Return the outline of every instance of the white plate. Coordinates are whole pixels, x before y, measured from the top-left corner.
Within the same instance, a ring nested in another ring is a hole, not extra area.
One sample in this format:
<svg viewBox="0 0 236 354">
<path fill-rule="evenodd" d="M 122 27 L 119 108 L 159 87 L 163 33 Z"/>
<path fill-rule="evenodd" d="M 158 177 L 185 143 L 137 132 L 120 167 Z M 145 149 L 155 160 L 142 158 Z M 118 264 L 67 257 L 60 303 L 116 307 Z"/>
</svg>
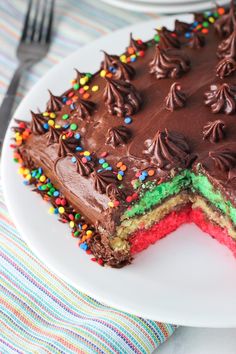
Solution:
<svg viewBox="0 0 236 354">
<path fill-rule="evenodd" d="M 140 12 L 144 12 L 164 14 L 175 14 L 180 13 L 193 12 L 202 11 L 210 9 L 215 6 L 213 0 L 205 1 L 192 2 L 180 3 L 175 3 L 177 2 L 171 3 L 169 0 L 167 4 L 161 1 L 160 3 L 156 2 L 155 4 L 152 2 L 147 3 L 146 1 L 142 2 L 134 3 L 133 1 L 119 0 L 101 0 L 110 5 L 118 7 L 123 9 Z M 228 4 L 230 0 L 222 0 L 217 2 L 218 5 Z"/>
<path fill-rule="evenodd" d="M 17 166 L 12 161 L 12 151 L 9 146 L 12 133 L 8 130 L 3 150 L 2 163 L 2 176 L 6 201 L 13 219 L 19 231 L 36 255 L 56 273 L 77 288 L 103 302 L 119 309 L 151 319 L 184 325 L 220 327 L 236 326 L 236 261 L 229 251 L 193 225 L 186 225 L 137 256 L 133 264 L 120 270 L 101 267 L 90 261 L 90 257 L 78 248 L 76 239 L 72 238 L 68 226 L 57 221 L 57 217 L 49 215 L 47 211 L 49 207 L 36 193 L 32 193 L 29 188 L 23 185 L 21 177 L 17 175 Z M 21 103 L 14 115 L 15 118 L 29 119 L 29 109 L 44 108 L 48 97 L 47 88 L 51 89 L 55 94 L 59 94 L 68 88 L 70 79 L 74 77 L 73 67 L 77 67 L 82 71 L 96 71 L 103 56 L 99 49 L 105 49 L 110 53 L 121 53 L 128 44 L 128 36 L 131 31 L 137 36 L 148 40 L 153 34 L 153 27 L 164 25 L 171 26 L 174 22 L 174 17 L 169 17 L 132 26 L 113 33 L 94 42 L 80 49 L 57 65 L 44 76 L 33 88 Z M 177 17 L 184 21 L 189 21 L 190 17 L 185 15 Z"/>
</svg>

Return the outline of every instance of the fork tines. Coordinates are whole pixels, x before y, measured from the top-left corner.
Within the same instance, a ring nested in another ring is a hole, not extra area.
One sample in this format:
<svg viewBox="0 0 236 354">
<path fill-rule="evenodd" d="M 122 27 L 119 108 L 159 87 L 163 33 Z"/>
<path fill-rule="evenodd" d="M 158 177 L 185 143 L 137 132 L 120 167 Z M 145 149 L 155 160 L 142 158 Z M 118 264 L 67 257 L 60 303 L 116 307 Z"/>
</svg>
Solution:
<svg viewBox="0 0 236 354">
<path fill-rule="evenodd" d="M 29 41 L 30 42 L 42 42 L 49 43 L 51 37 L 52 25 L 54 9 L 54 0 L 29 0 L 28 7 L 25 19 L 21 40 L 23 42 Z"/>
</svg>

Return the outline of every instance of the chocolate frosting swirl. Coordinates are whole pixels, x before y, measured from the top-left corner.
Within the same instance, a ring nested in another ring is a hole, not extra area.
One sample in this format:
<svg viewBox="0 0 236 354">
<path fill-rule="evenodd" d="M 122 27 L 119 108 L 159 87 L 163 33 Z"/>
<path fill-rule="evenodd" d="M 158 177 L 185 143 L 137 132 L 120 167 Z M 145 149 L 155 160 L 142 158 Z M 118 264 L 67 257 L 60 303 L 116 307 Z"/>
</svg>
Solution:
<svg viewBox="0 0 236 354">
<path fill-rule="evenodd" d="M 157 79 L 161 79 L 169 77 L 174 79 L 179 77 L 190 69 L 190 61 L 188 57 L 183 52 L 179 50 L 169 49 L 161 49 L 157 45 L 154 57 L 150 64 L 150 73 L 155 74 Z"/>
<path fill-rule="evenodd" d="M 43 126 L 43 124 L 47 122 L 44 116 L 40 113 L 35 113 L 32 111 L 31 110 L 32 121 L 31 119 L 30 129 L 33 134 L 37 135 L 41 135 L 45 133 L 46 133 L 46 131 Z"/>
<path fill-rule="evenodd" d="M 21 146 L 20 151 L 20 155 L 23 161 L 23 163 L 24 167 L 25 167 L 32 170 L 36 168 L 35 163 L 33 159 L 29 153 L 24 147 L 25 146 Z"/>
<path fill-rule="evenodd" d="M 120 60 L 118 56 L 116 55 L 111 55 L 104 51 L 102 51 L 104 54 L 104 59 L 101 64 L 101 68 L 107 71 L 109 71 L 111 66 L 113 66 L 115 62 L 116 63 L 119 59 Z"/>
<path fill-rule="evenodd" d="M 121 62 L 120 58 L 118 56 L 114 55 L 108 55 L 105 51 L 104 54 L 104 60 L 102 64 L 102 68 L 105 70 L 109 71 L 111 66 L 112 67 L 114 68 L 113 77 L 114 78 L 118 80 L 125 80 L 130 81 L 135 75 L 135 69 L 130 65 L 126 63 Z"/>
<path fill-rule="evenodd" d="M 171 132 L 166 129 L 163 131 L 158 131 L 151 143 L 146 152 L 147 154 L 151 155 L 151 160 L 153 164 L 157 165 L 157 167 L 164 170 L 168 170 L 174 167 L 186 167 L 188 163 L 189 159 L 189 147 L 183 135 L 176 132 L 171 131 Z"/>
<path fill-rule="evenodd" d="M 79 98 L 77 102 L 76 103 L 76 110 L 78 114 L 78 117 L 83 119 L 90 118 L 96 106 L 94 102 L 87 100 L 86 100 Z"/>
<path fill-rule="evenodd" d="M 186 101 L 186 97 L 185 93 L 181 90 L 181 87 L 179 83 L 176 82 L 172 84 L 169 92 L 166 98 L 165 99 L 165 104 L 167 109 L 173 112 L 176 109 L 184 107 Z"/>
<path fill-rule="evenodd" d="M 48 89 L 50 96 L 50 98 L 47 104 L 47 111 L 50 112 L 55 112 L 60 111 L 63 106 L 62 99 L 61 97 L 53 95 L 51 91 L 49 90 Z"/>
<path fill-rule="evenodd" d="M 209 122 L 204 126 L 203 131 L 203 138 L 204 140 L 208 140 L 213 143 L 216 143 L 222 140 L 223 140 L 225 133 L 225 123 L 221 120 L 216 120 L 212 122 Z"/>
<path fill-rule="evenodd" d="M 111 145 L 114 147 L 116 147 L 120 145 L 125 144 L 127 143 L 131 136 L 131 132 L 130 129 L 124 126 L 120 125 L 120 126 L 110 128 L 108 131 L 108 136 L 106 142 L 106 143 Z"/>
<path fill-rule="evenodd" d="M 179 49 L 181 45 L 179 40 L 174 32 L 170 31 L 165 27 L 162 27 L 162 29 L 157 31 L 160 38 L 159 45 L 162 49 L 172 48 L 176 48 Z"/>
<path fill-rule="evenodd" d="M 205 95 L 205 103 L 206 105 L 211 107 L 211 109 L 212 113 L 216 113 L 223 112 L 221 113 L 231 114 L 235 112 L 236 110 L 236 86 L 231 85 L 226 83 L 224 83 L 220 85 L 211 85 L 210 87 L 210 91 L 206 92 Z"/>
<path fill-rule="evenodd" d="M 80 79 L 86 76 L 86 73 L 81 73 L 78 69 L 74 69 L 76 73 L 76 79 L 75 79 L 78 84 L 80 84 Z"/>
<path fill-rule="evenodd" d="M 234 180 L 235 182 L 236 174 L 236 168 L 235 167 L 231 169 L 230 169 L 228 173 L 228 179 L 227 183 L 229 181 L 233 181 Z"/>
<path fill-rule="evenodd" d="M 219 18 L 218 18 L 214 24 L 216 31 L 222 38 L 231 34 L 233 30 L 235 21 L 235 11 L 234 2 L 235 1 L 231 0 L 230 11 Z"/>
<path fill-rule="evenodd" d="M 124 80 L 129 81 L 133 79 L 135 75 L 135 69 L 130 65 L 126 63 L 124 63 L 119 60 L 118 60 L 115 65 L 115 70 L 116 70 L 114 74 L 113 75 L 114 78 L 118 80 Z"/>
<path fill-rule="evenodd" d="M 236 162 L 236 154 L 235 152 L 228 149 L 219 149 L 221 150 L 211 151 L 209 153 L 209 157 L 214 161 L 216 168 L 221 169 L 219 170 L 224 171 L 226 172 L 233 168 L 235 166 Z"/>
<path fill-rule="evenodd" d="M 108 185 L 107 184 L 106 191 L 106 195 L 112 200 L 118 200 L 123 199 L 125 194 L 124 193 L 121 188 L 118 188 L 118 186 L 116 184 L 112 183 Z"/>
<path fill-rule="evenodd" d="M 205 44 L 206 40 L 205 42 L 205 37 L 199 33 L 198 32 L 194 32 L 193 31 L 192 36 L 189 42 L 189 47 L 193 49 L 198 49 L 202 48 Z"/>
<path fill-rule="evenodd" d="M 63 138 L 61 135 L 59 139 L 58 156 L 62 158 L 63 157 L 68 156 L 66 155 L 74 153 L 75 149 L 78 145 L 78 141 L 75 137 L 63 139 Z"/>
<path fill-rule="evenodd" d="M 94 181 L 94 187 L 96 190 L 97 191 L 102 194 L 106 193 L 106 189 L 108 185 L 117 183 L 117 180 L 115 175 L 112 171 L 106 170 L 99 172 L 95 170 L 91 175 Z"/>
<path fill-rule="evenodd" d="M 49 125 L 49 130 L 47 134 L 47 143 L 48 145 L 56 143 L 59 143 L 59 139 L 62 129 L 55 129 L 54 127 L 50 126 Z"/>
<path fill-rule="evenodd" d="M 104 92 L 104 97 L 109 113 L 113 115 L 116 115 L 121 118 L 126 116 L 135 114 L 140 109 L 141 103 L 141 98 L 138 92 L 134 86 L 130 83 L 126 81 L 110 79 L 111 78 L 106 78 L 106 84 Z"/>
<path fill-rule="evenodd" d="M 236 61 L 231 57 L 226 57 L 222 59 L 221 59 L 217 65 L 216 68 L 216 75 L 222 79 L 232 74 L 236 69 Z"/>
<path fill-rule="evenodd" d="M 135 40 L 132 35 L 132 33 L 130 33 L 130 38 L 129 47 L 133 48 L 135 52 L 143 51 L 147 48 L 147 44 L 144 42 L 139 40 Z"/>
<path fill-rule="evenodd" d="M 76 164 L 77 172 L 82 176 L 89 176 L 90 174 L 93 170 L 93 166 L 90 162 L 84 163 L 83 162 L 80 156 L 76 156 Z"/>
<path fill-rule="evenodd" d="M 179 34 L 185 34 L 188 30 L 189 32 L 190 26 L 188 23 L 177 20 L 175 20 L 175 32 Z"/>
<path fill-rule="evenodd" d="M 236 56 L 236 27 L 235 27 L 232 33 L 225 39 L 220 43 L 217 49 L 217 55 L 219 58 L 230 57 L 235 58 Z"/>
</svg>

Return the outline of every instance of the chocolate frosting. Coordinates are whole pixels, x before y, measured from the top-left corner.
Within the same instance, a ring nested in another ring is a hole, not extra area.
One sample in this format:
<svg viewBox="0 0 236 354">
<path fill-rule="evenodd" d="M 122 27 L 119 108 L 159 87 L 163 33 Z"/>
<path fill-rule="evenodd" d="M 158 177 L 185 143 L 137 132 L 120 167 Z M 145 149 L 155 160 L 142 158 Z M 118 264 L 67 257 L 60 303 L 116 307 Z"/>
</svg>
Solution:
<svg viewBox="0 0 236 354">
<path fill-rule="evenodd" d="M 135 75 L 135 71 L 133 67 L 130 65 L 126 63 L 124 63 L 119 60 L 118 60 L 115 65 L 115 72 L 113 75 L 114 78 L 118 80 L 124 80 L 129 81 L 133 79 Z"/>
<path fill-rule="evenodd" d="M 234 167 L 236 163 L 236 152 L 228 149 L 219 149 L 221 150 L 211 151 L 209 153 L 209 157 L 214 161 L 216 168 L 217 168 L 222 171 L 228 171 Z"/>
<path fill-rule="evenodd" d="M 106 193 L 106 189 L 108 185 L 113 184 L 117 184 L 117 180 L 115 175 L 114 172 L 108 170 L 104 170 L 100 172 L 99 173 L 96 169 L 92 174 L 92 177 L 94 181 L 94 186 L 95 190 L 102 194 L 105 193 Z"/>
<path fill-rule="evenodd" d="M 225 83 L 217 85 L 211 85 L 210 87 L 210 91 L 206 92 L 205 95 L 205 103 L 206 105 L 211 107 L 212 114 L 213 113 L 217 113 L 222 112 L 227 114 L 231 114 L 235 113 L 236 107 L 236 86 L 235 86 Z"/>
<path fill-rule="evenodd" d="M 217 55 L 219 58 L 230 57 L 235 59 L 236 55 L 236 27 L 235 27 L 232 33 L 225 39 L 219 44 L 217 51 Z"/>
<path fill-rule="evenodd" d="M 188 57 L 185 53 L 180 50 L 170 49 L 162 49 L 157 45 L 154 57 L 150 64 L 150 73 L 155 75 L 157 79 L 161 79 L 169 77 L 175 79 L 179 77 L 190 69 L 190 61 Z"/>
<path fill-rule="evenodd" d="M 183 22 L 184 21 L 175 20 L 175 32 L 178 34 L 185 34 L 188 30 L 189 32 L 190 27 L 189 23 Z"/>
<path fill-rule="evenodd" d="M 129 128 L 126 127 L 121 125 L 122 126 L 113 127 L 108 130 L 108 136 L 106 142 L 107 144 L 111 144 L 114 147 L 116 147 L 120 145 L 125 144 L 127 143 L 131 136 L 131 132 Z"/>
<path fill-rule="evenodd" d="M 54 127 L 50 126 L 49 125 L 49 130 L 47 134 L 47 145 L 50 145 L 55 143 L 59 143 L 59 139 L 62 129 L 55 129 Z"/>
<path fill-rule="evenodd" d="M 132 33 L 130 33 L 130 40 L 129 47 L 133 48 L 135 52 L 143 51 L 147 48 L 147 44 L 144 42 L 140 40 L 135 40 L 132 35 Z"/>
<path fill-rule="evenodd" d="M 203 138 L 204 140 L 208 140 L 213 143 L 216 143 L 222 140 L 224 140 L 223 139 L 225 135 L 225 123 L 221 120 L 214 120 L 216 121 L 209 122 L 204 126 L 203 131 Z"/>
<path fill-rule="evenodd" d="M 125 265 L 130 263 L 132 259 L 132 257 L 129 252 L 120 252 L 122 251 L 113 252 L 109 246 L 109 240 L 107 236 L 100 233 L 96 233 L 93 237 L 92 240 L 88 240 L 88 243 L 91 250 L 94 256 L 98 259 L 102 259 L 108 265 L 112 267 L 119 268 L 123 267 Z"/>
<path fill-rule="evenodd" d="M 75 152 L 75 149 L 78 145 L 78 140 L 72 137 L 71 138 L 67 138 L 63 139 L 63 136 L 60 136 L 59 141 L 58 152 L 58 156 L 62 158 L 63 157 L 68 156 L 66 155 L 71 154 Z"/>
<path fill-rule="evenodd" d="M 226 77 L 231 75 L 236 69 L 236 61 L 231 57 L 226 57 L 222 59 L 221 59 L 218 63 L 216 67 L 216 75 L 220 77 L 222 79 Z"/>
<path fill-rule="evenodd" d="M 96 106 L 94 102 L 87 100 L 85 100 L 81 98 L 80 97 L 76 103 L 76 111 L 78 115 L 79 118 L 85 119 L 90 118 Z"/>
<path fill-rule="evenodd" d="M 189 47 L 193 49 L 198 49 L 202 48 L 205 44 L 206 41 L 204 36 L 197 32 L 193 32 L 189 42 Z"/>
<path fill-rule="evenodd" d="M 189 157 L 189 153 L 190 151 L 189 146 L 185 139 L 183 135 L 176 132 L 170 131 L 166 128 L 165 131 L 158 131 L 147 150 L 146 153 L 151 156 L 151 162 L 159 168 L 164 170 L 168 170 L 174 167 L 182 167 L 186 166 L 186 163 Z"/>
<path fill-rule="evenodd" d="M 223 37 L 227 36 L 231 34 L 233 30 L 235 21 L 235 11 L 234 0 L 231 0 L 230 10 L 218 19 L 216 21 L 214 24 L 215 29 L 219 36 Z"/>
<path fill-rule="evenodd" d="M 235 168 L 231 168 L 228 173 L 228 181 L 235 181 L 236 175 L 236 168 L 234 167 Z"/>
<path fill-rule="evenodd" d="M 51 91 L 49 90 L 48 89 L 50 96 L 50 98 L 47 104 L 47 111 L 50 112 L 55 112 L 60 111 L 64 104 L 63 105 L 62 99 L 61 97 L 53 95 Z"/>
<path fill-rule="evenodd" d="M 35 113 L 32 111 L 31 110 L 31 115 L 32 119 L 31 121 L 30 128 L 31 132 L 36 135 L 41 135 L 46 133 L 46 129 L 43 126 L 44 123 L 46 123 L 46 120 L 44 116 L 40 113 Z"/>
<path fill-rule="evenodd" d="M 80 79 L 86 76 L 86 73 L 83 73 L 78 70 L 79 69 L 74 69 L 76 73 L 76 79 L 75 79 L 78 84 L 80 84 Z"/>
<path fill-rule="evenodd" d="M 161 30 L 157 30 L 158 33 L 160 38 L 159 45 L 162 49 L 173 48 L 180 48 L 181 45 L 179 40 L 175 33 L 171 31 L 169 31 L 166 27 L 162 27 L 162 29 Z"/>
<path fill-rule="evenodd" d="M 119 80 L 125 80 L 130 81 L 135 75 L 135 69 L 130 65 L 121 61 L 119 57 L 115 55 L 110 55 L 105 52 L 104 53 L 104 60 L 102 66 L 104 70 L 110 71 L 110 68 L 114 68 L 112 72 L 113 74 L 113 78 Z"/>
<path fill-rule="evenodd" d="M 135 114 L 139 111 L 141 104 L 141 98 L 138 92 L 134 86 L 127 81 L 117 80 L 106 78 L 106 86 L 104 92 L 104 97 L 106 105 L 110 114 L 115 115 L 119 117 L 123 117 Z"/>
<path fill-rule="evenodd" d="M 167 109 L 173 112 L 176 109 L 184 107 L 186 101 L 186 97 L 185 93 L 181 90 L 181 87 L 179 83 L 176 82 L 172 84 L 169 92 L 166 98 L 165 99 L 165 104 Z"/>
<path fill-rule="evenodd" d="M 106 195 L 112 200 L 116 200 L 123 199 L 124 197 L 124 193 L 121 188 L 118 187 L 117 184 L 112 183 L 108 185 L 107 184 L 106 191 Z"/>
<path fill-rule="evenodd" d="M 77 172 L 82 176 L 88 176 L 92 173 L 93 169 L 93 167 L 92 163 L 88 162 L 84 163 L 82 160 L 80 156 L 76 156 L 76 162 Z"/>
<path fill-rule="evenodd" d="M 24 167 L 25 167 L 32 170 L 35 168 L 35 163 L 30 154 L 24 147 L 21 147 L 20 154 L 23 161 L 23 163 Z"/>
<path fill-rule="evenodd" d="M 102 51 L 104 54 L 104 59 L 101 64 L 101 69 L 103 69 L 107 71 L 110 71 L 110 67 L 112 67 L 119 59 L 120 61 L 119 56 L 115 55 L 111 55 L 104 51 Z"/>
</svg>

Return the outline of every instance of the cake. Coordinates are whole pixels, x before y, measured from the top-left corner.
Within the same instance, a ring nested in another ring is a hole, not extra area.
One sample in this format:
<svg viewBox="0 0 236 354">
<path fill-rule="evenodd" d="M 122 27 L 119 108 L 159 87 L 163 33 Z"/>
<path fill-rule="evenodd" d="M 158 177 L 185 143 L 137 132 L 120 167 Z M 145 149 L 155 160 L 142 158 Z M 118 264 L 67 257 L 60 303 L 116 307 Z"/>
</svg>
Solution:
<svg viewBox="0 0 236 354">
<path fill-rule="evenodd" d="M 73 237 L 78 238 L 79 247 L 90 255 L 91 259 L 99 264 L 118 268 L 129 264 L 136 254 L 175 230 L 182 224 L 193 222 L 201 229 L 226 246 L 236 255 L 236 86 L 234 73 L 236 69 L 236 42 L 235 9 L 232 1 L 229 9 L 220 7 L 202 14 L 196 14 L 193 23 L 175 22 L 175 29 L 171 31 L 164 27 L 156 31 L 153 38 L 145 42 L 130 35 L 130 42 L 125 52 L 120 56 L 104 52 L 104 59 L 99 70 L 95 74 L 85 73 L 76 70 L 76 76 L 68 90 L 58 97 L 49 91 L 49 99 L 43 112 L 31 112 L 32 118 L 29 124 L 22 116 L 14 128 L 14 160 L 20 164 L 19 173 L 24 176 L 24 184 L 33 186 L 33 190 L 51 204 L 48 212 L 59 215 L 60 221 L 68 223 Z"/>
</svg>

